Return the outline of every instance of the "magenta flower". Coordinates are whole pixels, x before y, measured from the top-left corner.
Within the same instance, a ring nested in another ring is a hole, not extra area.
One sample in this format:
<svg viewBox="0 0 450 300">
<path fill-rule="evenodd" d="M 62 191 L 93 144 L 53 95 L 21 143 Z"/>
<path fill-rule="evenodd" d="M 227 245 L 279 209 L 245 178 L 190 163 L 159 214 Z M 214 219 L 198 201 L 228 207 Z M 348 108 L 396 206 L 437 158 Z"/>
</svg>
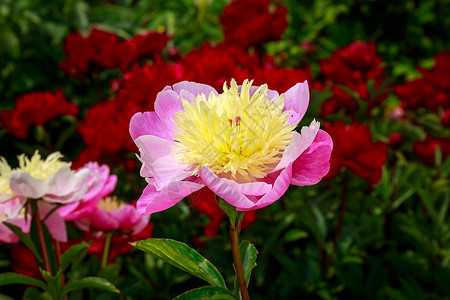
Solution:
<svg viewBox="0 0 450 300">
<path fill-rule="evenodd" d="M 123 233 L 129 233 L 134 234 L 138 233 L 148 225 L 151 216 L 144 216 L 140 214 L 133 205 L 119 202 L 117 201 L 116 197 L 107 197 L 100 200 L 94 210 L 90 214 L 85 217 L 75 221 L 76 224 L 81 230 L 86 231 L 96 230 L 105 231 L 119 230 Z"/>
<path fill-rule="evenodd" d="M 286 191 L 290 184 L 303 186 L 316 184 L 328 173 L 332 141 L 327 133 L 319 129 L 319 123 L 314 120 L 309 126 L 304 126 L 299 133 L 294 130 L 306 112 L 309 102 L 309 92 L 307 82 L 298 83 L 283 94 L 268 89 L 267 85 L 252 87 L 252 82 L 244 81 L 243 85 L 239 87 L 233 79 L 230 87 L 224 86 L 224 91 L 221 95 L 213 88 L 207 85 L 190 82 L 182 82 L 167 87 L 156 96 L 155 111 L 134 114 L 130 124 L 130 133 L 140 152 L 140 159 L 142 163 L 141 174 L 148 183 L 136 205 L 140 213 L 148 214 L 164 210 L 172 206 L 190 194 L 206 186 L 217 195 L 242 212 L 262 208 L 279 199 Z"/>
<path fill-rule="evenodd" d="M 96 162 L 89 162 L 79 169 L 85 168 L 90 171 L 90 175 L 86 182 L 88 189 L 81 199 L 72 203 L 65 205 L 58 209 L 59 214 L 67 221 L 73 221 L 81 218 L 91 213 L 97 206 L 100 199 L 105 197 L 113 191 L 117 182 L 117 175 L 110 175 L 110 168 L 106 165 L 100 165 Z"/>
</svg>

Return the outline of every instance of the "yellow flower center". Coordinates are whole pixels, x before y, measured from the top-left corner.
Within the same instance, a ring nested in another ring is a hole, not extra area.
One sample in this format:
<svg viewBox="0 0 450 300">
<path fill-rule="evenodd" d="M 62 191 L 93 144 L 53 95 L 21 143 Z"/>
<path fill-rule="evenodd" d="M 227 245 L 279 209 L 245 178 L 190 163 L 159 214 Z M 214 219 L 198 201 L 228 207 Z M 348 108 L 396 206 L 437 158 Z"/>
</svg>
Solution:
<svg viewBox="0 0 450 300">
<path fill-rule="evenodd" d="M 9 186 L 9 181 L 11 173 L 11 168 L 8 163 L 4 157 L 0 157 L 0 194 L 13 194 Z"/>
<path fill-rule="evenodd" d="M 182 163 L 194 167 L 193 174 L 196 174 L 199 168 L 207 165 L 217 176 L 236 179 L 240 181 L 253 181 L 257 178 L 264 178 L 276 165 L 281 159 L 282 153 L 290 142 L 296 125 L 288 123 L 289 111 L 283 112 L 284 104 L 284 94 L 274 99 L 269 98 L 267 85 L 262 85 L 250 97 L 250 89 L 253 81 L 245 80 L 240 90 L 233 79 L 229 89 L 225 83 L 223 88 L 224 92 L 218 96 L 211 92 L 209 96 L 202 94 L 196 96 L 192 103 L 185 99 L 181 99 L 184 111 L 175 114 L 177 118 L 172 121 L 178 128 L 177 133 L 174 137 L 178 147 L 174 150 L 174 156 Z"/>
<path fill-rule="evenodd" d="M 63 156 L 60 152 L 56 152 L 52 153 L 44 160 L 42 160 L 40 154 L 36 150 L 34 154 L 30 159 L 23 154 L 18 156 L 19 163 L 19 167 L 14 170 L 23 172 L 28 173 L 34 178 L 43 180 L 45 182 L 51 177 L 55 175 L 61 168 L 66 166 L 70 167 L 71 163 L 62 161 Z"/>
<path fill-rule="evenodd" d="M 110 212 L 113 210 L 119 210 L 126 205 L 124 204 L 126 203 L 122 203 L 118 201 L 117 202 L 117 197 L 113 196 L 114 197 L 108 197 L 102 198 L 99 202 L 97 206 L 100 209 L 108 211 L 106 212 Z"/>
</svg>

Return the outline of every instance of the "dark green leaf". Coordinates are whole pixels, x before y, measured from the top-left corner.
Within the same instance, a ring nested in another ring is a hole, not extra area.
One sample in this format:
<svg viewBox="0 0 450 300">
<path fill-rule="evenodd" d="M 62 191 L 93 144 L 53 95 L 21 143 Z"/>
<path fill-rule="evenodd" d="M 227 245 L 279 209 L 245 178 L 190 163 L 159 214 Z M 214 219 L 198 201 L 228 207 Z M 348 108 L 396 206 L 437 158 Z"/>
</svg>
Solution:
<svg viewBox="0 0 450 300">
<path fill-rule="evenodd" d="M 180 300 L 187 300 L 187 299 L 191 300 L 214 299 L 235 299 L 234 297 L 230 295 L 228 290 L 221 287 L 215 286 L 207 286 L 195 289 L 194 289 L 184 293 L 173 299 Z"/>
<path fill-rule="evenodd" d="M 252 244 L 248 241 L 242 241 L 240 247 L 240 252 L 241 254 L 244 271 L 245 278 L 247 286 L 249 285 L 250 276 L 253 268 L 257 265 L 256 260 L 258 252 L 254 245 Z"/>
<path fill-rule="evenodd" d="M 62 291 L 62 295 L 65 295 L 70 292 L 76 290 L 87 288 L 93 288 L 97 289 L 104 290 L 116 293 L 120 293 L 120 291 L 111 283 L 107 280 L 99 277 L 86 277 L 81 279 L 73 281 L 68 284 L 64 287 Z"/>
<path fill-rule="evenodd" d="M 140 241 L 133 243 L 134 247 L 141 250 L 155 255 L 166 262 L 176 267 L 202 279 L 213 285 L 219 286 L 226 288 L 224 279 L 215 266 L 193 249 L 188 246 L 184 243 L 169 239 L 161 239 L 151 238 L 146 240 Z"/>
<path fill-rule="evenodd" d="M 4 222 L 5 225 L 18 236 L 21 241 L 32 251 L 35 256 L 36 260 L 42 263 L 43 261 L 37 248 L 32 240 L 29 236 L 22 232 L 22 230 L 18 227 L 12 224 L 10 224 L 6 222 Z"/>
<path fill-rule="evenodd" d="M 67 250 L 65 252 L 61 257 L 60 263 L 60 267 L 63 271 L 67 269 L 67 268 L 72 262 L 81 252 L 89 247 L 87 243 L 83 242 L 82 243 L 75 245 L 71 247 Z"/>
<path fill-rule="evenodd" d="M 10 272 L 0 274 L 0 286 L 2 285 L 17 284 L 21 284 L 32 285 L 37 286 L 45 290 L 47 289 L 46 285 L 42 281 L 22 275 Z"/>
</svg>

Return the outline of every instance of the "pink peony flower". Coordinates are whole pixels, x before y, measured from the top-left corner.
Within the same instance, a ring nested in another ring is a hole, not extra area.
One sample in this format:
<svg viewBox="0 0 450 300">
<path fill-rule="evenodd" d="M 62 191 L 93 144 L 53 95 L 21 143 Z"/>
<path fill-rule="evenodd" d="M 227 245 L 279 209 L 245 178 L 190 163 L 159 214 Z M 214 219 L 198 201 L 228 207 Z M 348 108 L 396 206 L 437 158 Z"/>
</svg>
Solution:
<svg viewBox="0 0 450 300">
<path fill-rule="evenodd" d="M 294 130 L 306 112 L 309 102 L 308 82 L 298 83 L 283 94 L 268 89 L 266 84 L 256 88 L 247 80 L 239 87 L 233 79 L 229 88 L 224 84 L 224 91 L 221 95 L 211 86 L 190 82 L 179 82 L 172 87 L 168 86 L 158 94 L 154 105 L 155 111 L 134 114 L 130 124 L 130 133 L 134 141 L 139 148 L 142 165 L 140 173 L 148 183 L 136 205 L 140 213 L 149 214 L 167 209 L 192 193 L 206 186 L 217 195 L 241 211 L 255 210 L 267 206 L 280 198 L 291 184 L 303 186 L 316 184 L 328 173 L 332 141 L 327 133 L 319 129 L 319 123 L 314 120 L 309 126 L 304 126 L 299 133 Z"/>
<path fill-rule="evenodd" d="M 0 165 L 0 202 L 9 200 L 15 197 L 30 199 L 42 199 L 50 203 L 68 203 L 78 200 L 85 194 L 87 187 L 85 183 L 89 176 L 89 170 L 85 168 L 79 170 L 75 172 L 70 169 L 70 163 L 61 161 L 62 156 L 58 151 L 51 154 L 43 161 L 37 150 L 30 159 L 23 154 L 18 157 L 19 163 L 19 167 L 13 170 L 8 164 L 4 158 L 1 158 Z"/>
<path fill-rule="evenodd" d="M 110 194 L 115 188 L 117 181 L 117 175 L 110 175 L 110 168 L 106 165 L 100 165 L 96 162 L 90 162 L 81 167 L 90 170 L 90 176 L 87 180 L 86 184 L 88 189 L 81 199 L 78 201 L 65 205 L 58 209 L 59 214 L 67 221 L 73 221 L 81 218 L 91 213 L 96 207 L 101 198 L 103 198 Z"/>
<path fill-rule="evenodd" d="M 23 232 L 28 233 L 30 229 L 31 222 L 31 216 L 28 216 L 27 220 L 25 220 L 25 216 L 23 208 L 24 200 L 18 197 L 8 201 L 0 204 L 0 241 L 7 243 L 17 243 L 20 239 L 3 223 L 9 223 L 14 225 L 20 228 Z"/>
<path fill-rule="evenodd" d="M 76 224 L 81 230 L 86 231 L 96 230 L 105 231 L 119 230 L 123 233 L 130 234 L 137 234 L 147 226 L 149 222 L 150 216 L 143 216 L 139 214 L 134 205 L 118 202 L 116 197 L 107 197 L 100 200 L 95 208 L 90 214 L 83 218 L 75 221 Z"/>
</svg>

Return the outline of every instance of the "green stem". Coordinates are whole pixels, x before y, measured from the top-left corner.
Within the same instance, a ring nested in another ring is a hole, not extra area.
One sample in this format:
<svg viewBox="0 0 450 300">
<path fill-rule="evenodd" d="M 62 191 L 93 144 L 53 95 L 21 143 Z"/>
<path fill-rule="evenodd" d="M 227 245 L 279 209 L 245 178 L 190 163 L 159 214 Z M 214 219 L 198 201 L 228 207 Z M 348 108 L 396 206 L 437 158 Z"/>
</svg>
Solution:
<svg viewBox="0 0 450 300">
<path fill-rule="evenodd" d="M 236 218 L 234 223 L 230 221 L 230 238 L 232 249 L 233 258 L 234 262 L 237 279 L 242 298 L 242 300 L 250 300 L 244 273 L 241 255 L 240 251 L 239 234 L 239 225 L 238 227 L 239 218 Z"/>
<path fill-rule="evenodd" d="M 44 235 L 42 222 L 39 215 L 38 206 L 36 202 L 35 205 L 32 205 L 33 215 L 32 213 L 33 216 L 37 231 L 44 261 L 45 270 L 51 274 L 52 274 L 49 258 L 45 240 Z"/>
<path fill-rule="evenodd" d="M 107 266 L 108 262 L 109 255 L 111 243 L 113 232 L 111 231 L 109 231 L 106 237 L 106 239 L 103 253 L 101 265 L 101 269 L 103 269 Z"/>
</svg>

